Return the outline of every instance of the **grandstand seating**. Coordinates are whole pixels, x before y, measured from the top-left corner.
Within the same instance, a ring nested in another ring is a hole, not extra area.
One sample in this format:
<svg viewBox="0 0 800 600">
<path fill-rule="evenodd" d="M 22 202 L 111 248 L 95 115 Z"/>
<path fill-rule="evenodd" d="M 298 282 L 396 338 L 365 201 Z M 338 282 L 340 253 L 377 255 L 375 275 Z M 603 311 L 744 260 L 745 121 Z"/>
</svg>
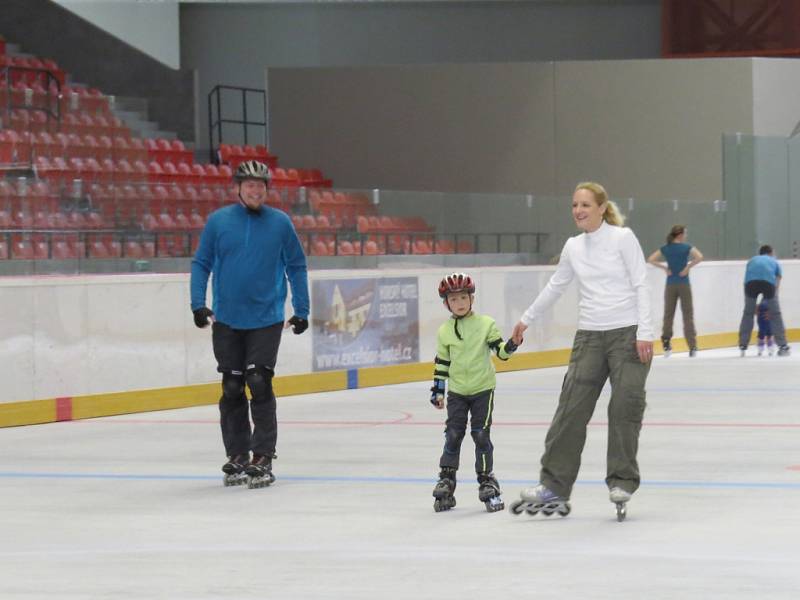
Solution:
<svg viewBox="0 0 800 600">
<path fill-rule="evenodd" d="M 257 159 L 269 165 L 273 177 L 267 204 L 292 216 L 298 235 L 308 254 L 321 256 L 399 253 L 431 254 L 470 251 L 469 246 L 435 238 L 434 231 L 422 218 L 379 216 L 368 195 L 335 191 L 319 169 L 283 168 L 265 146 L 220 144 L 218 152 L 219 165 L 195 163 L 194 153 L 179 140 L 138 138 L 113 112 L 114 99 L 95 88 L 68 83 L 67 75 L 53 60 L 7 55 L 0 50 L 0 165 L 12 165 L 26 177 L 0 178 L 0 260 L 62 260 L 126 258 L 139 259 L 188 256 L 196 249 L 201 231 L 210 212 L 235 200 L 231 180 L 233 171 L 244 160 Z"/>
</svg>

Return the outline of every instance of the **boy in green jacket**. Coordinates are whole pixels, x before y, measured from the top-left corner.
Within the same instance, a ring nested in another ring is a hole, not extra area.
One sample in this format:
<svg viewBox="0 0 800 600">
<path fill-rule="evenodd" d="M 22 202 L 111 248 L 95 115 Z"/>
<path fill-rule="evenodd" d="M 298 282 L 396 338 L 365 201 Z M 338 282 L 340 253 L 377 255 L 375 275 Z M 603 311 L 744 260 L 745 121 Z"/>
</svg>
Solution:
<svg viewBox="0 0 800 600">
<path fill-rule="evenodd" d="M 444 450 L 440 460 L 440 476 L 433 492 L 435 512 L 445 511 L 455 506 L 456 473 L 459 463 L 461 444 L 466 432 L 467 416 L 471 413 L 471 434 L 475 443 L 476 469 L 479 486 L 479 500 L 485 503 L 487 511 L 494 512 L 504 508 L 499 485 L 492 471 L 493 461 L 493 447 L 490 437 L 496 380 L 494 366 L 489 355 L 494 351 L 500 360 L 507 360 L 518 346 L 510 339 L 504 343 L 493 318 L 473 313 L 472 306 L 476 287 L 471 278 L 463 273 L 454 273 L 442 279 L 439 285 L 439 294 L 445 306 L 453 315 L 439 328 L 431 402 L 438 409 L 445 408 L 445 379 L 450 381 L 447 396 L 447 415 Z"/>
</svg>

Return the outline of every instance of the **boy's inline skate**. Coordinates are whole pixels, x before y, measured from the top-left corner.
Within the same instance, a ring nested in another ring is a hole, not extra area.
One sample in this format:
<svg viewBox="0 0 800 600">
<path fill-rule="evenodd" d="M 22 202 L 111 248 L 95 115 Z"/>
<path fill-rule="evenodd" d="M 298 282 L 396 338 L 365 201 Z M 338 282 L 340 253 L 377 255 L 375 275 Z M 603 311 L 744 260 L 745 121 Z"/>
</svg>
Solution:
<svg viewBox="0 0 800 600">
<path fill-rule="evenodd" d="M 478 473 L 479 493 L 479 500 L 484 503 L 488 512 L 495 512 L 503 510 L 505 506 L 501 496 L 501 492 L 498 481 L 492 473 Z"/>
<path fill-rule="evenodd" d="M 275 456 L 253 454 L 253 460 L 247 466 L 245 470 L 247 477 L 247 485 L 249 489 L 253 489 L 266 487 L 270 485 L 275 481 L 275 477 L 272 472 L 272 460 Z"/>
<path fill-rule="evenodd" d="M 446 511 L 456 506 L 456 500 L 453 494 L 456 488 L 456 470 L 449 467 L 442 467 L 439 476 L 439 480 L 436 484 L 432 494 L 435 499 L 434 504 L 434 508 L 435 512 Z"/>
<path fill-rule="evenodd" d="M 631 494 L 628 492 L 618 487 L 612 487 L 609 491 L 609 500 L 616 505 L 617 522 L 622 522 L 626 517 L 626 504 L 631 498 Z"/>
<path fill-rule="evenodd" d="M 520 500 L 514 501 L 510 506 L 510 510 L 513 514 L 518 515 L 526 512 L 530 515 L 534 516 L 540 512 L 548 517 L 556 513 L 565 518 L 571 511 L 571 506 L 569 502 L 569 498 L 562 497 L 550 490 L 542 484 L 540 484 L 532 488 L 525 488 L 520 494 Z"/>
<path fill-rule="evenodd" d="M 243 485 L 247 481 L 247 477 L 245 471 L 249 461 L 249 454 L 240 454 L 229 457 L 228 461 L 222 466 L 222 470 L 225 474 L 223 478 L 224 487 Z"/>
</svg>

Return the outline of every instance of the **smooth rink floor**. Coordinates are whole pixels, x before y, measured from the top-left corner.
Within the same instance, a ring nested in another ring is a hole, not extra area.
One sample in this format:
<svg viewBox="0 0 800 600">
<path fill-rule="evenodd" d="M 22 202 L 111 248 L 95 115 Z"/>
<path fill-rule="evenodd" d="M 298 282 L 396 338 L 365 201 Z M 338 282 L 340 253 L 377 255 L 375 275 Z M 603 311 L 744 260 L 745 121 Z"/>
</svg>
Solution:
<svg viewBox="0 0 800 600">
<path fill-rule="evenodd" d="M 270 489 L 223 488 L 220 469 L 223 459 L 216 406 L 0 430 L 0 598 L 192 598 L 326 598 L 347 599 L 494 598 L 733 599 L 800 598 L 800 348 L 790 358 L 739 358 L 736 348 L 655 358 L 648 385 L 648 407 L 640 442 L 641 489 L 629 504 L 627 521 L 618 523 L 604 487 L 607 389 L 591 422 L 580 475 L 572 496 L 572 512 L 567 518 L 487 513 L 477 498 L 471 438 L 464 439 L 455 510 L 435 514 L 431 493 L 438 470 L 444 414 L 428 404 L 428 382 L 280 398 L 277 481 Z M 507 504 L 537 478 L 539 459 L 565 367 L 498 375 L 494 421 L 495 467 Z"/>
</svg>

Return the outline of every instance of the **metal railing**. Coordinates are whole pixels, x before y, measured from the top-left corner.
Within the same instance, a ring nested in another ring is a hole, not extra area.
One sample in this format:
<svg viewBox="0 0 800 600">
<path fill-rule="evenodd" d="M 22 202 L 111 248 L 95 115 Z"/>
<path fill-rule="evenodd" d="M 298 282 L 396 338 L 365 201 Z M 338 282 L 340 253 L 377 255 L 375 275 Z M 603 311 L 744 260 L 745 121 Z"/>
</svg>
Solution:
<svg viewBox="0 0 800 600">
<path fill-rule="evenodd" d="M 47 120 L 47 129 L 51 130 L 50 123 L 51 119 L 55 121 L 56 129 L 61 123 L 61 83 L 49 69 L 15 66 L 0 67 L 0 79 L 5 78 L 6 101 L 3 106 L 3 121 L 2 126 L 8 126 L 12 110 L 23 110 L 33 112 L 43 112 Z M 25 89 L 23 103 L 15 103 L 13 99 L 16 91 L 14 87 L 12 74 L 21 72 L 38 74 L 46 93 L 46 102 L 44 106 L 37 106 L 34 102 L 34 89 L 29 87 Z"/>
</svg>

